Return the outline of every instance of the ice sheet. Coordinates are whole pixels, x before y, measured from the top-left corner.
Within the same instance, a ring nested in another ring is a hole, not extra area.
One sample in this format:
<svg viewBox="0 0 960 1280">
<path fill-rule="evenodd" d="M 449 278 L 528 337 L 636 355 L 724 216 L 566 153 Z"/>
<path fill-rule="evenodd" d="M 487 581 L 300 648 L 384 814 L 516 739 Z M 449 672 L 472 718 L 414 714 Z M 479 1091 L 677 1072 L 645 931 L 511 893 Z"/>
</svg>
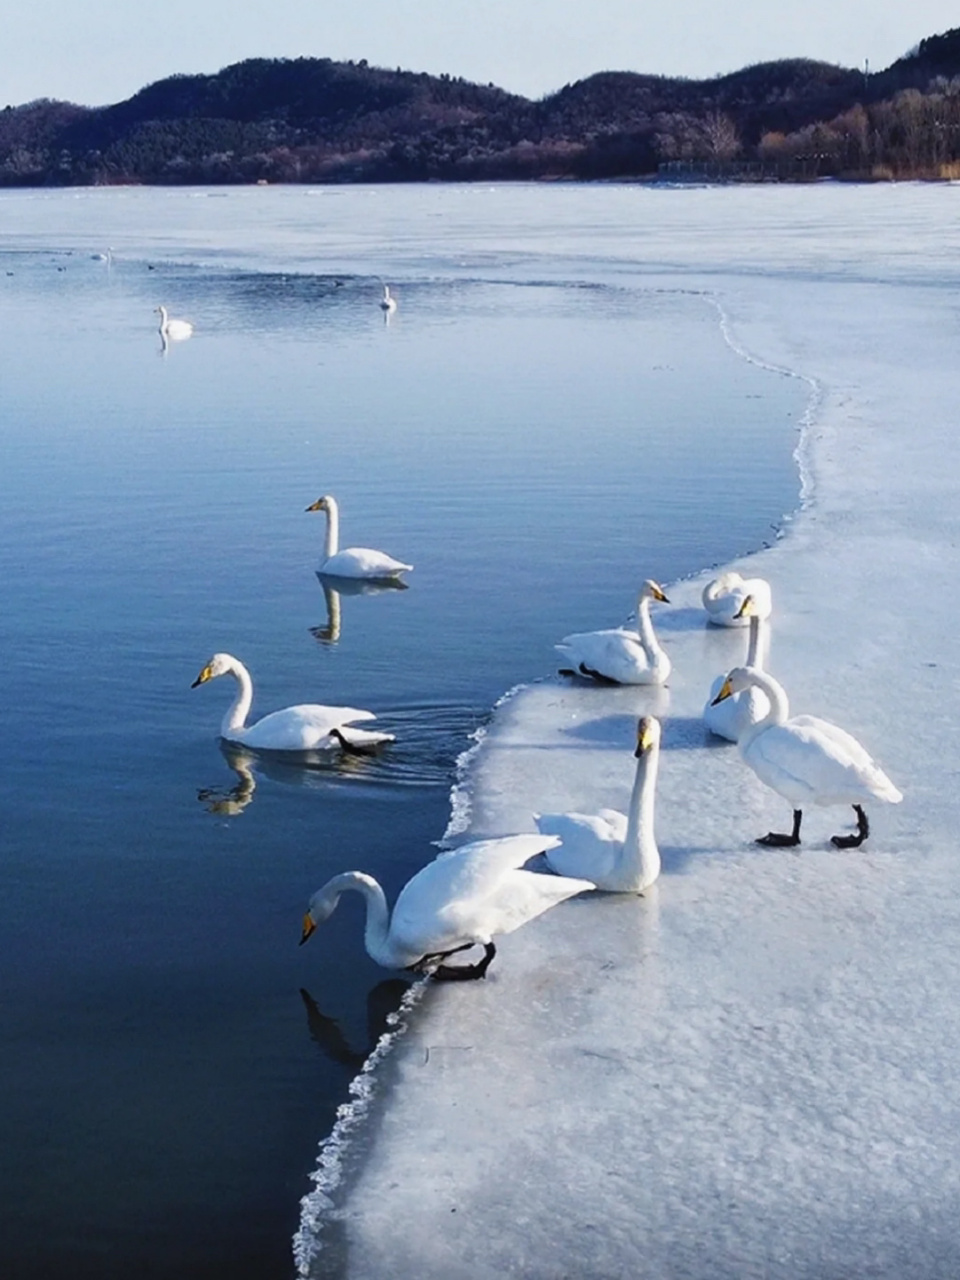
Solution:
<svg viewBox="0 0 960 1280">
<path fill-rule="evenodd" d="M 836 852 L 826 840 L 853 816 L 841 810 L 810 810 L 800 851 L 759 849 L 752 838 L 787 821 L 789 808 L 741 765 L 735 747 L 709 744 L 697 719 L 712 678 L 741 655 L 745 634 L 704 629 L 697 607 L 702 580 L 676 585 L 654 618 L 675 662 L 668 691 L 571 688 L 551 678 L 504 701 L 471 763 L 470 836 L 530 830 L 535 809 L 625 807 L 632 777 L 631 730 L 636 714 L 652 709 L 666 721 L 656 821 L 664 874 L 648 897 L 574 899 L 504 940 L 486 982 L 428 991 L 393 1053 L 328 1222 L 300 1239 L 303 1274 L 372 1277 L 657 1277 L 883 1277 L 918 1280 L 960 1275 L 960 1043 L 956 824 L 960 463 L 960 268 L 942 255 L 928 197 L 916 188 L 925 226 L 912 283 L 902 268 L 913 200 L 903 191 L 844 203 L 850 222 L 841 240 L 822 236 L 815 216 L 768 232 L 778 279 L 763 276 L 765 237 L 757 231 L 751 268 L 724 275 L 726 225 L 704 220 L 688 256 L 700 267 L 712 255 L 719 272 L 708 281 L 727 315 L 731 337 L 754 356 L 817 380 L 821 397 L 802 446 L 810 500 L 779 544 L 738 566 L 773 582 L 775 615 L 769 667 L 787 687 L 793 709 L 825 715 L 859 736 L 906 795 L 902 806 L 871 808 L 873 835 L 861 851 Z M 944 242 L 953 233 L 956 190 L 939 192 Z M 896 267 L 882 279 L 883 238 L 896 250 Z M 786 267 L 791 233 L 802 270 Z"/>
</svg>

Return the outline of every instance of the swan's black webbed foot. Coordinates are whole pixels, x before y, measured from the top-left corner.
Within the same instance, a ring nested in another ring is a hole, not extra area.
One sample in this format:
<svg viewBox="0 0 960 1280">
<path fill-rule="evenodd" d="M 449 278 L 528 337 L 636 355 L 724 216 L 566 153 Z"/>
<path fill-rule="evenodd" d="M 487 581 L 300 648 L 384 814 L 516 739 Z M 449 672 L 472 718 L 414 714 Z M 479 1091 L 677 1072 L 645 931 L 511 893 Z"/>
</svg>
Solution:
<svg viewBox="0 0 960 1280">
<path fill-rule="evenodd" d="M 577 674 L 577 672 L 570 668 L 562 668 L 558 670 L 558 675 L 568 677 L 575 677 Z"/>
<path fill-rule="evenodd" d="M 377 743 L 363 744 L 357 744 L 349 741 L 336 727 L 329 732 L 339 743 L 344 752 L 351 755 L 368 757 L 376 755 L 381 744 Z"/>
<path fill-rule="evenodd" d="M 607 685 L 617 685 L 619 682 L 594 669 L 589 668 L 584 663 L 580 663 L 579 669 L 581 674 L 598 682 Z"/>
<path fill-rule="evenodd" d="M 487 970 L 496 953 L 495 945 L 491 942 L 484 945 L 484 957 L 473 965 L 440 965 L 433 972 L 432 976 L 439 981 L 460 981 L 475 980 L 484 978 Z"/>
<path fill-rule="evenodd" d="M 853 805 L 857 818 L 857 832 L 851 835 L 841 836 L 836 835 L 831 838 L 831 842 L 836 848 L 843 849 L 859 847 L 869 835 L 869 823 L 863 808 L 859 805 Z"/>
<path fill-rule="evenodd" d="M 794 847 L 800 844 L 800 831 L 802 816 L 802 810 L 793 810 L 793 828 L 791 833 L 770 832 L 756 840 L 757 844 L 767 847 Z"/>
</svg>

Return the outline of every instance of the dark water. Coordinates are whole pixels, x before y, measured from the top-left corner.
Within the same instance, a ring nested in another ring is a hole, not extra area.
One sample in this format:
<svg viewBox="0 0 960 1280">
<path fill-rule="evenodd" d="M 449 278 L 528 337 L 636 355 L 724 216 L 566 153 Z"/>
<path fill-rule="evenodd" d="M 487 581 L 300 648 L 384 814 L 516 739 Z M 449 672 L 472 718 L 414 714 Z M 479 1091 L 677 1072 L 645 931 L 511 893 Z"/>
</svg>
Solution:
<svg viewBox="0 0 960 1280">
<path fill-rule="evenodd" d="M 0 1087 L 0 1259 L 5 1277 L 287 1277 L 291 1239 L 318 1143 L 405 981 L 374 966 L 362 950 L 360 902 L 348 899 L 307 948 L 296 947 L 306 897 L 333 872 L 357 866 L 378 875 L 390 896 L 427 859 L 447 823 L 455 760 L 505 688 L 553 669 L 552 642 L 570 630 L 621 621 L 646 575 L 668 581 L 761 544 L 797 498 L 793 430 L 805 406 L 803 385 L 744 364 L 723 344 L 713 310 L 693 297 L 593 287 L 457 280 L 396 282 L 401 310 L 384 325 L 376 278 L 234 274 L 125 257 L 110 265 L 50 248 L 0 254 L 3 467 L 0 471 L 0 813 L 2 820 Z M 215 650 L 234 652 L 254 675 L 256 714 L 299 701 L 369 706 L 399 740 L 381 759 L 313 769 L 222 753 L 215 734 L 232 691 L 224 680 L 190 691 L 191 680 Z M 377 546 L 416 565 L 409 590 L 342 597 L 340 639 L 330 643 L 328 604 L 317 578 L 323 519 L 303 509 L 324 491 L 341 500 L 342 542 Z M 151 312 L 160 301 L 197 324 L 195 337 L 162 355 Z"/>
</svg>

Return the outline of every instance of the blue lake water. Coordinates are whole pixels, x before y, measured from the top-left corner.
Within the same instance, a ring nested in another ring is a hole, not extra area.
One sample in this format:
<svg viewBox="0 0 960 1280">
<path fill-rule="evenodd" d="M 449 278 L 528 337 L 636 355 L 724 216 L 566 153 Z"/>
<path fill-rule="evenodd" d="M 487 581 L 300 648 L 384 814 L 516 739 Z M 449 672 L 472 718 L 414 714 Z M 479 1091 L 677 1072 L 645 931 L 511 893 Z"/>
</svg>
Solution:
<svg viewBox="0 0 960 1280">
<path fill-rule="evenodd" d="M 306 949 L 296 947 L 305 899 L 333 872 L 358 867 L 378 875 L 390 895 L 430 856 L 447 823 L 456 760 L 505 689 L 555 670 L 552 643 L 568 631 L 621 622 L 645 576 L 668 582 L 763 544 L 797 500 L 796 429 L 805 407 L 805 384 L 746 363 L 724 343 L 715 308 L 701 297 L 586 276 L 549 255 L 555 220 L 576 221 L 568 193 L 544 188 L 524 195 L 527 238 L 544 243 L 544 262 L 495 249 L 485 228 L 442 203 L 459 193 L 409 188 L 392 212 L 364 188 L 323 196 L 168 192 L 22 193 L 0 196 L 0 340 L 3 346 L 0 598 L 0 809 L 3 825 L 0 961 L 5 987 L 0 1037 L 0 1235 L 8 1277 L 281 1277 L 291 1274 L 290 1241 L 315 1154 L 352 1077 L 406 985 L 364 956 L 359 902 L 348 900 Z M 235 653 L 255 678 L 254 715 L 303 700 L 369 707 L 398 739 L 379 759 L 306 768 L 221 752 L 216 732 L 233 690 L 224 680 L 191 691 L 198 669 L 219 649 Z M 342 542 L 379 547 L 415 565 L 408 590 L 327 598 L 317 578 L 324 518 L 304 511 L 324 491 L 340 500 Z M 325 199 L 339 226 L 388 226 L 365 271 L 362 236 L 336 269 L 320 269 L 305 249 Z M 162 351 L 152 310 L 159 302 L 196 323 L 195 337 Z M 400 305 L 388 324 L 377 307 L 385 267 Z"/>
</svg>

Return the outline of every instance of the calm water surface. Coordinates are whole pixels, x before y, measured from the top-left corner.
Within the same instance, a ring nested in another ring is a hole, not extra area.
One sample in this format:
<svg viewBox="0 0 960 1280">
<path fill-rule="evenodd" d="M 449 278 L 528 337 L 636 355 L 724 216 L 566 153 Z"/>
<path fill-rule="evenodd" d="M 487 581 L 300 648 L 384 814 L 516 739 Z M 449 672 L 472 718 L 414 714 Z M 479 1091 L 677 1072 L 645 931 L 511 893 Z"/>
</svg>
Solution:
<svg viewBox="0 0 960 1280">
<path fill-rule="evenodd" d="M 455 761 L 504 689 L 553 670 L 552 643 L 567 631 L 622 621 L 644 576 L 667 581 L 760 545 L 796 501 L 795 430 L 806 401 L 804 385 L 740 361 L 723 343 L 713 308 L 695 296 L 598 284 L 483 253 L 485 267 L 396 272 L 400 311 L 385 325 L 375 274 L 282 270 L 296 218 L 282 193 L 270 204 L 212 199 L 226 256 L 205 222 L 202 255 L 167 240 L 170 192 L 102 193 L 81 207 L 73 193 L 0 199 L 0 339 L 3 343 L 0 600 L 0 810 L 4 822 L 0 954 L 5 990 L 0 1036 L 0 1248 L 7 1277 L 283 1277 L 317 1144 L 406 981 L 376 968 L 362 950 L 360 902 L 348 899 L 307 949 L 296 948 L 306 897 L 333 872 L 357 866 L 378 875 L 390 895 L 429 857 L 447 822 Z M 372 708 L 398 740 L 379 760 L 310 769 L 221 751 L 216 736 L 233 684 L 189 685 L 214 650 L 236 653 L 255 677 L 255 713 L 306 700 Z M 340 499 L 343 542 L 377 546 L 416 565 L 409 590 L 329 597 L 316 577 L 324 519 L 303 509 L 324 491 Z M 162 353 L 151 309 L 160 302 L 196 323 L 195 337 Z M 420 237 L 437 195 L 405 194 L 397 243 Z M 338 209 L 361 219 L 366 192 L 342 193 Z M 90 256 L 125 237 L 111 265 Z M 540 214 L 549 237 L 552 192 L 542 192 Z M 302 199 L 298 244 L 309 231 Z"/>
</svg>

